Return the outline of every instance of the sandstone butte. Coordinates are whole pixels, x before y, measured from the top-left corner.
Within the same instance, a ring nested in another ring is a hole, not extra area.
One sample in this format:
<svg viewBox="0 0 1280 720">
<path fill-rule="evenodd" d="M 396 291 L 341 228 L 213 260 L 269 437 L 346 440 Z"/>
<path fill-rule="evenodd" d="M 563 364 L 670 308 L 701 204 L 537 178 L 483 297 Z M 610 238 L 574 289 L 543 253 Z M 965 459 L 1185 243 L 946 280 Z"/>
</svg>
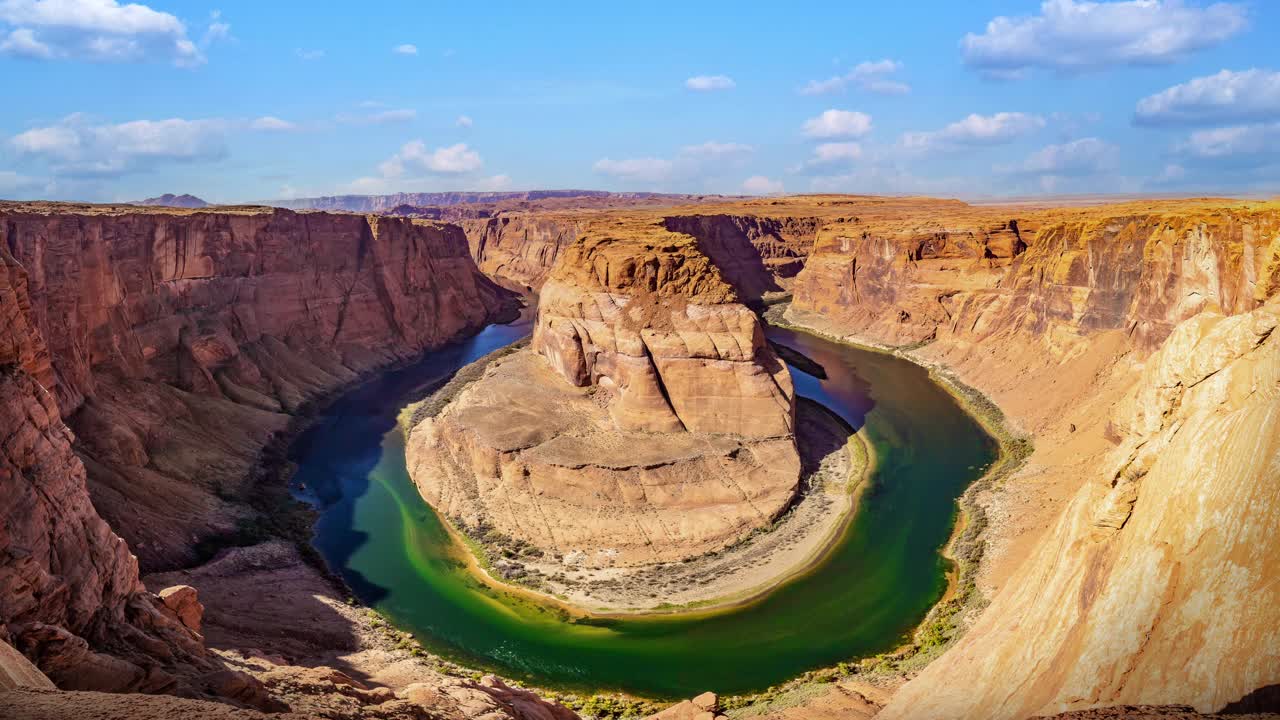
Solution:
<svg viewBox="0 0 1280 720">
<path fill-rule="evenodd" d="M 541 290 L 531 349 L 499 363 L 437 416 L 414 426 L 406 448 L 410 475 L 428 502 L 463 527 L 490 527 L 576 565 L 629 566 L 676 561 L 717 550 L 778 518 L 795 496 L 801 466 L 794 439 L 795 401 L 789 372 L 764 339 L 760 322 L 694 238 L 648 225 L 632 226 L 594 228 L 566 248 Z"/>
<path fill-rule="evenodd" d="M 474 262 L 501 282 L 539 288 L 563 310 L 538 320 L 544 370 L 565 386 L 618 378 L 618 351 L 579 361 L 572 336 L 599 294 L 617 294 L 627 261 L 601 249 L 613 272 L 593 273 L 590 228 L 618 224 L 692 237 L 719 274 L 698 287 L 747 304 L 780 290 L 793 292 L 789 321 L 864 343 L 895 347 L 983 392 L 999 406 L 1012 430 L 1032 436 L 1036 451 L 1018 471 L 973 498 L 990 520 L 978 589 L 991 601 L 950 649 L 899 688 L 877 693 L 848 679 L 780 717 L 1017 718 L 1115 706 L 1070 717 L 1164 716 L 1129 706 L 1188 705 L 1201 712 L 1264 707 L 1280 678 L 1280 607 L 1275 528 L 1280 525 L 1280 334 L 1280 203 L 1218 200 L 1148 201 L 1080 208 L 980 207 L 933 199 L 813 196 L 671 207 L 521 209 L 465 223 Z M 168 692 L 273 708 L 344 697 L 353 702 L 329 717 L 417 717 L 404 708 L 436 704 L 446 716 L 478 716 L 481 707 L 513 717 L 558 717 L 568 712 L 491 681 L 473 686 L 395 682 L 395 698 L 318 670 L 285 665 L 240 675 L 138 579 L 137 561 L 161 570 L 190 563 L 191 536 L 215 534 L 252 510 L 241 502 L 257 452 L 299 406 L 381 365 L 421 351 L 492 318 L 502 301 L 468 257 L 459 228 L 398 220 L 249 209 L 201 212 L 8 205 L 0 213 L 0 395 L 0 491 L 7 498 L 0 533 L 0 628 L 40 673 L 11 653 L 0 654 L 1 684 L 33 688 L 0 693 L 0 711 L 24 708 L 31 717 L 59 717 L 59 709 L 107 707 L 105 696 L 48 691 L 45 676 L 64 689 Z M 675 403 L 636 393 L 626 405 L 607 387 L 609 420 L 684 423 Z M 136 716 L 221 716 L 195 700 L 127 695 Z M 202 588 L 191 571 L 206 606 L 205 634 L 219 633 L 210 597 L 235 574 Z M 668 318 L 688 296 L 673 292 L 653 304 Z M 650 277 L 645 263 L 630 263 L 632 277 Z M 263 653 L 286 641 L 259 637 Z"/>
</svg>

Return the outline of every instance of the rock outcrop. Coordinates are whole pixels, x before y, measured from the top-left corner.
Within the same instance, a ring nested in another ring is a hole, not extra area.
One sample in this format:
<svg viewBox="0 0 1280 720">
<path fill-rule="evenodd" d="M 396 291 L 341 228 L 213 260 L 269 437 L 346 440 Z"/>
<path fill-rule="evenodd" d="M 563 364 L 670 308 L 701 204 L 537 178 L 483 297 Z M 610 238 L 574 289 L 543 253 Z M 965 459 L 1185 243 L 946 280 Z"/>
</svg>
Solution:
<svg viewBox="0 0 1280 720">
<path fill-rule="evenodd" d="M 1059 487 L 1066 500 L 1045 518 L 1048 528 L 1001 541 L 1012 568 L 988 608 L 961 641 L 897 694 L 882 713 L 884 718 L 1018 718 L 1097 706 L 1186 704 L 1212 712 L 1280 679 L 1275 589 L 1266 584 L 1275 571 L 1275 544 L 1264 528 L 1274 526 L 1280 462 L 1280 348 L 1274 338 L 1280 288 L 1280 213 L 1273 204 L 1202 201 L 1033 213 L 1017 227 L 1026 247 L 1008 257 L 969 250 L 949 267 L 935 257 L 927 266 L 909 242 L 881 233 L 825 235 L 799 278 L 791 318 L 832 332 L 886 345 L 924 344 L 913 352 L 920 359 L 949 367 L 968 383 L 989 393 L 1018 426 L 1038 436 L 1031 469 L 1007 481 L 1007 492 L 1037 499 L 1035 487 Z M 998 499 L 1006 516 L 1018 501 Z"/>
<path fill-rule="evenodd" d="M 466 233 L 475 262 L 484 273 L 500 281 L 535 290 L 540 289 L 562 250 L 578 239 L 583 231 L 584 221 L 573 216 L 553 215 L 548 216 L 517 213 L 505 213 L 496 217 L 480 220 L 468 220 L 460 222 Z"/>
<path fill-rule="evenodd" d="M 785 291 L 803 266 L 825 221 L 820 217 L 789 216 L 771 217 L 754 215 L 699 214 L 695 215 L 669 215 L 662 220 L 666 229 L 696 237 L 700 250 L 708 255 L 745 299 L 757 300 L 769 293 Z"/>
<path fill-rule="evenodd" d="M 373 218 L 252 210 L 204 213 L 40 205 L 0 206 L 0 498 L 0 623 L 15 646 L 61 688 L 217 696 L 264 709 L 279 709 L 250 677 L 229 684 L 227 672 L 202 646 L 194 598 L 176 590 L 172 606 L 144 589 L 127 538 L 151 567 L 187 563 L 198 540 L 225 531 L 252 511 L 236 501 L 250 490 L 250 469 L 263 445 L 288 422 L 288 412 L 380 365 L 411 356 L 480 326 L 503 306 L 502 294 L 476 272 L 460 229 Z"/>
<path fill-rule="evenodd" d="M 543 290 L 532 345 L 566 381 L 576 386 L 597 386 L 608 392 L 610 413 L 619 428 L 660 432 L 677 430 L 759 437 L 783 437 L 793 432 L 794 412 L 789 373 L 766 343 L 758 319 L 738 301 L 740 295 L 698 245 L 684 236 L 655 232 L 657 237 L 623 241 L 607 237 L 590 237 L 568 249 Z"/>
<path fill-rule="evenodd" d="M 0 693 L 18 689 L 54 690 L 55 686 L 49 679 L 24 656 L 2 639 L 0 639 Z"/>
<path fill-rule="evenodd" d="M 1255 311 L 1229 318 L 1209 311 L 1181 323 L 1145 365 L 1139 380 L 1115 408 L 1109 430 L 1118 441 L 1101 472 L 1081 486 L 1048 536 L 961 643 L 907 686 L 885 711 L 885 718 L 964 717 L 1017 718 L 1097 705 L 1187 703 L 1204 712 L 1215 711 L 1257 689 L 1280 681 L 1280 591 L 1271 580 L 1278 569 L 1273 535 L 1280 496 L 1280 343 L 1273 331 L 1280 322 L 1280 300 Z M 946 690 L 959 680 L 965 691 Z"/>
<path fill-rule="evenodd" d="M 788 371 L 766 343 L 758 321 L 693 238 L 642 225 L 631 232 L 587 237 L 566 248 L 543 290 L 531 349 L 494 363 L 483 378 L 461 392 L 443 412 L 414 426 L 408 441 L 409 472 L 427 501 L 461 526 L 493 528 L 577 564 L 632 566 L 687 558 L 718 549 L 776 518 L 792 501 L 800 472 L 794 437 L 794 395 Z"/>
<path fill-rule="evenodd" d="M 476 272 L 459 228 L 395 219 L 258 209 L 189 213 L 156 211 L 0 206 L 0 237 L 26 278 L 31 326 L 41 339 L 29 373 L 56 401 L 59 412 L 80 439 L 75 447 L 88 469 L 89 487 L 98 510 L 139 555 L 144 571 L 190 563 L 200 540 L 233 532 L 253 514 L 242 503 L 259 450 L 287 425 L 289 413 L 378 367 L 413 356 L 481 326 L 503 306 L 499 290 Z"/>
</svg>

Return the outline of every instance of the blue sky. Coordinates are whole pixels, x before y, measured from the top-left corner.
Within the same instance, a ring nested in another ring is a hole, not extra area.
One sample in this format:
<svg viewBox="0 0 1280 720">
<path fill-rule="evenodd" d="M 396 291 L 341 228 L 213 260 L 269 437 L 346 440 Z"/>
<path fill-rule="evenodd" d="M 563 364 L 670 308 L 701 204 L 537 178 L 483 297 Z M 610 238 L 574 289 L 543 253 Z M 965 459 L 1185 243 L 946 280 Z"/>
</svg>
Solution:
<svg viewBox="0 0 1280 720">
<path fill-rule="evenodd" d="M 345 3 L 298 9 L 287 3 L 155 0 L 129 6 L 110 0 L 0 0 L 0 72 L 7 102 L 0 104 L 0 197 L 125 200 L 176 191 L 228 202 L 329 194 L 481 189 L 585 188 L 730 193 L 825 191 L 980 196 L 1115 192 L 1280 193 L 1280 3 L 1154 0 L 1013 2 L 649 3 L 633 9 L 610 3 Z"/>
</svg>

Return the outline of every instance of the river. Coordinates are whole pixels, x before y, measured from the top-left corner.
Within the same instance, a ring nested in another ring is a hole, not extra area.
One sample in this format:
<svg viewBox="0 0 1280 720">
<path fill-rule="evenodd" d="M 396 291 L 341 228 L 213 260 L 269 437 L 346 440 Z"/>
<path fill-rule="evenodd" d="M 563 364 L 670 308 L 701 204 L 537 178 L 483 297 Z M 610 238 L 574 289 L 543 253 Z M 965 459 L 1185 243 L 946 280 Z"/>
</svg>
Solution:
<svg viewBox="0 0 1280 720">
<path fill-rule="evenodd" d="M 583 691 L 620 690 L 652 698 L 684 698 L 708 690 L 729 694 L 761 690 L 808 670 L 893 649 L 901 644 L 945 590 L 948 562 L 939 554 L 954 526 L 957 496 L 996 459 L 997 445 L 922 368 L 897 357 L 850 347 L 797 331 L 768 326 L 767 337 L 811 357 L 826 369 L 823 381 L 792 367 L 797 393 L 818 401 L 844 418 L 873 445 L 878 462 L 852 522 L 824 561 L 751 605 L 701 615 L 573 621 L 557 609 L 488 588 L 461 567 L 458 549 L 406 474 L 403 437 L 395 422 L 398 411 L 467 363 L 528 334 L 527 322 L 489 327 L 468 340 L 434 351 L 417 364 L 387 373 L 339 398 L 290 448 L 300 482 L 321 511 L 313 542 L 332 568 L 342 575 L 361 601 L 381 611 L 430 650 L 461 663 L 538 685 Z"/>
</svg>

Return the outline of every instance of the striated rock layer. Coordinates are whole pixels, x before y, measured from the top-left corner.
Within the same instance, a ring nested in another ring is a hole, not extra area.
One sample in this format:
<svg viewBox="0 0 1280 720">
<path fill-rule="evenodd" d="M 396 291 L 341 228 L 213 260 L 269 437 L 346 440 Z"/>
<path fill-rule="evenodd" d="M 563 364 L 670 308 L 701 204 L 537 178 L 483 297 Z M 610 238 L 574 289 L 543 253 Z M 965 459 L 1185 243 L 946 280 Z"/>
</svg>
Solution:
<svg viewBox="0 0 1280 720">
<path fill-rule="evenodd" d="M 1280 306 L 1280 210 L 1274 204 L 1203 201 L 1039 212 L 1017 226 L 1026 246 L 1008 258 L 990 258 L 975 245 L 951 261 L 919 251 L 916 241 L 883 229 L 845 230 L 824 237 L 799 279 L 790 318 L 839 334 L 886 345 L 926 344 L 913 352 L 922 360 L 943 364 L 995 399 L 1014 424 L 1036 436 L 1037 451 L 1026 468 L 992 496 L 990 512 L 1006 526 L 992 540 L 993 569 L 981 581 L 995 598 L 965 637 L 896 695 L 882 713 L 884 718 L 1018 718 L 1102 705 L 1184 704 L 1212 712 L 1280 679 L 1280 598 L 1270 578 L 1279 570 L 1273 531 L 1280 494 L 1280 349 L 1274 331 Z"/>
<path fill-rule="evenodd" d="M 579 238 L 583 229 L 583 220 L 572 217 L 504 213 L 500 216 L 481 220 L 467 220 L 460 223 L 466 232 L 472 255 L 478 267 L 490 277 L 530 289 L 540 289 L 561 251 Z"/>
<path fill-rule="evenodd" d="M 480 325 L 503 306 L 500 293 L 475 271 L 460 229 L 373 218 L 252 210 L 194 213 L 35 205 L 0 207 L 0 495 L 0 625 L 12 643 L 63 689 L 201 693 L 273 710 L 257 682 L 225 669 L 203 649 L 190 590 L 169 594 L 174 607 L 144 590 L 128 540 L 150 567 L 187 563 L 198 540 L 234 528 L 235 521 L 253 512 L 236 500 L 252 490 L 249 471 L 263 445 L 288 422 L 287 412 L 375 367 L 432 347 Z"/>
<path fill-rule="evenodd" d="M 251 513 L 237 501 L 248 491 L 249 473 L 262 446 L 287 425 L 289 413 L 377 367 L 409 357 L 481 326 L 502 306 L 500 291 L 476 272 L 459 228 L 384 218 L 262 210 L 191 213 L 0 207 L 0 233 L 11 256 L 25 271 L 32 328 L 45 346 L 30 359 L 31 374 L 50 395 L 80 441 L 75 447 L 86 465 L 93 501 L 106 520 L 126 538 L 147 570 L 189 563 L 199 540 L 231 532 Z"/>
<path fill-rule="evenodd" d="M 692 238 L 644 226 L 634 232 L 587 237 L 565 249 L 543 290 L 531 349 L 496 364 L 436 417 L 424 420 L 409 434 L 409 470 L 425 499 L 464 527 L 488 526 L 574 562 L 626 566 L 683 559 L 719 549 L 777 517 L 791 502 L 800 472 L 794 437 L 794 395 L 788 371 L 765 342 L 759 322 Z"/>
</svg>

